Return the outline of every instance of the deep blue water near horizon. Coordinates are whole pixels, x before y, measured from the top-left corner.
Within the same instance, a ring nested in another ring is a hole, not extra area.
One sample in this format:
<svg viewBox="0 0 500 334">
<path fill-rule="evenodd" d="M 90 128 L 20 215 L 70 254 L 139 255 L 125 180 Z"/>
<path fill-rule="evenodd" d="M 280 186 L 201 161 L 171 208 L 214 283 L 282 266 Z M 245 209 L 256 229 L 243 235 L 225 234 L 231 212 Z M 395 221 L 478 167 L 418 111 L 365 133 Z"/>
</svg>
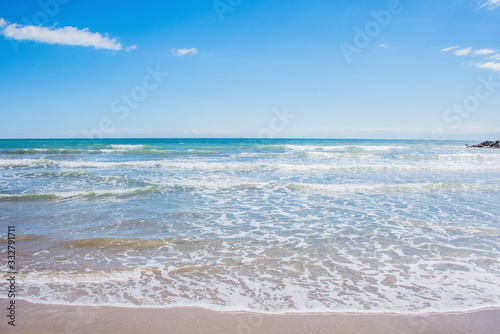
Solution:
<svg viewBox="0 0 500 334">
<path fill-rule="evenodd" d="M 69 148 L 81 145 L 88 146 L 95 146 L 127 143 L 128 144 L 152 144 L 156 143 L 169 144 L 206 144 L 210 143 L 215 144 L 247 144 L 264 143 L 275 144 L 298 143 L 327 144 L 334 142 L 337 143 L 357 144 L 376 143 L 400 143 L 441 144 L 452 144 L 457 145 L 474 144 L 479 143 L 479 140 L 430 140 L 400 139 L 328 139 L 306 138 L 239 138 L 101 138 L 103 139 L 96 138 L 92 139 L 88 138 L 53 138 L 33 139 L 28 138 L 24 139 L 0 139 L 0 145 L 13 148 L 39 148 L 40 145 L 57 148 L 64 146 Z"/>
<path fill-rule="evenodd" d="M 461 311 L 500 306 L 500 224 L 500 150 L 465 148 L 466 141 L 282 139 L 37 139 L 0 140 L 0 243 L 5 244 L 6 227 L 15 224 L 19 248 L 18 297 L 29 301 L 60 304 L 166 307 L 191 305 L 220 310 L 250 310 L 260 312 L 380 312 L 413 313 Z M 2 262 L 0 286 L 5 283 L 7 268 Z M 0 256 L 6 257 L 6 247 L 1 247 Z"/>
</svg>

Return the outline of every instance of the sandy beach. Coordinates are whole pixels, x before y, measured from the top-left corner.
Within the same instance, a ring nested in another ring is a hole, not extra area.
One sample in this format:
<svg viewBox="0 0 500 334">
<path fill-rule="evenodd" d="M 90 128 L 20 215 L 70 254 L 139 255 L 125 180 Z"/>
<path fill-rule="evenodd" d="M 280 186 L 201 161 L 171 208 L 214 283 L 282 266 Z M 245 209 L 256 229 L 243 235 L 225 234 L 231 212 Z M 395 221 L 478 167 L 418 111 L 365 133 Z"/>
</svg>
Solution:
<svg viewBox="0 0 500 334">
<path fill-rule="evenodd" d="M 136 308 L 46 305 L 17 301 L 16 327 L 8 326 L 5 318 L 0 324 L 0 332 L 5 333 L 171 333 L 181 334 L 186 333 L 271 333 L 275 334 L 286 333 L 385 333 L 454 333 L 500 333 L 500 309 L 491 309 L 465 313 L 450 313 L 419 315 L 359 314 L 299 314 L 269 315 L 240 312 L 219 312 L 196 308 Z M 1 304 L 6 306 L 7 300 L 3 299 Z"/>
<path fill-rule="evenodd" d="M 500 44 L 500 0 L 406 1 L 399 0 L 309 1 L 236 1 L 33 0 L 0 2 L 0 311 L 0 333 L 48 333 L 297 334 L 301 333 L 408 334 L 500 334 Z"/>
</svg>

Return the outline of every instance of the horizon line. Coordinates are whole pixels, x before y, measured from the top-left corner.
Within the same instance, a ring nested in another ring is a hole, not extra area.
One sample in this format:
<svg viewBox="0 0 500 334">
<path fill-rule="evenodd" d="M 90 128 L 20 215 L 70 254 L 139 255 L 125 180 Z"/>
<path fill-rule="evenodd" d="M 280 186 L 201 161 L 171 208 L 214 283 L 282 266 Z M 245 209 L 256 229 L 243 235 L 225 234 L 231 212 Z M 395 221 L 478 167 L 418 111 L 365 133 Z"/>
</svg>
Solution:
<svg viewBox="0 0 500 334">
<path fill-rule="evenodd" d="M 73 138 L 67 137 L 69 138 L 0 138 L 0 140 L 74 140 L 93 141 L 116 140 L 140 140 L 163 139 L 182 139 L 213 140 L 382 140 L 396 140 L 419 141 L 460 141 L 475 140 L 480 141 L 483 139 L 429 139 L 387 138 L 319 138 L 305 137 L 271 138 L 234 137 L 124 137 L 92 138 Z"/>
</svg>

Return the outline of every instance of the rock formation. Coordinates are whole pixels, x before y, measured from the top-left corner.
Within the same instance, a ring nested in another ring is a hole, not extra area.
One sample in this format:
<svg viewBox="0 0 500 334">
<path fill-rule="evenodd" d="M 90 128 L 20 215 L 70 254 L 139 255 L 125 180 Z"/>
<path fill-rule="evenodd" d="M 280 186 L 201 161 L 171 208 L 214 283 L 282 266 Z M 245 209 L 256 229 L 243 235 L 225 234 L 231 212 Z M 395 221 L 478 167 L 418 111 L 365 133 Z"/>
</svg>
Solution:
<svg viewBox="0 0 500 334">
<path fill-rule="evenodd" d="M 500 148 L 500 141 L 498 140 L 496 141 L 486 141 L 479 144 L 473 145 L 472 146 L 466 145 L 466 147 L 481 148 Z"/>
</svg>

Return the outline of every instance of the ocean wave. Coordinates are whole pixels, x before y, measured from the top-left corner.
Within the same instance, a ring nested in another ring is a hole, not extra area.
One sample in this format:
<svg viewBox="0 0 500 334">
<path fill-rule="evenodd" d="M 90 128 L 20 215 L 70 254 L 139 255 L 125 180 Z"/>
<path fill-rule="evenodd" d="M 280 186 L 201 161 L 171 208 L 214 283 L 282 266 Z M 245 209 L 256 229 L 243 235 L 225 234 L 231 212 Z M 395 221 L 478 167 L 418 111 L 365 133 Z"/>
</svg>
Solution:
<svg viewBox="0 0 500 334">
<path fill-rule="evenodd" d="M 27 148 L 7 150 L 0 151 L 0 154 L 11 155 L 63 155 L 86 154 L 103 154 L 110 155 L 114 154 L 129 155 L 174 155 L 191 155 L 208 156 L 217 154 L 217 151 L 211 150 L 197 149 L 175 150 L 166 150 L 156 146 L 138 145 L 111 145 L 105 148 L 72 149 L 65 149 L 61 148 L 57 149 L 35 148 Z"/>
<path fill-rule="evenodd" d="M 402 146 L 382 145 L 376 146 L 368 145 L 359 145 L 361 146 L 356 146 L 357 148 L 362 150 L 365 151 L 386 151 L 401 150 L 405 150 L 411 148 L 408 146 Z"/>
<path fill-rule="evenodd" d="M 165 239 L 151 239 L 147 240 L 139 239 L 108 238 L 93 238 L 91 239 L 83 239 L 65 242 L 65 243 L 57 247 L 66 248 L 85 248 L 100 249 L 120 248 L 126 250 L 158 249 L 159 247 L 164 246 L 169 242 Z M 169 240 L 175 243 L 176 242 L 182 242 L 180 239 Z"/>
<path fill-rule="evenodd" d="M 144 148 L 146 146 L 144 145 L 127 145 L 117 144 L 116 145 L 112 145 L 108 146 L 114 149 L 125 150 L 140 150 Z"/>
<path fill-rule="evenodd" d="M 266 144 L 260 144 L 262 145 L 257 145 L 256 148 L 260 150 L 266 150 L 279 151 L 283 151 L 286 149 L 286 145 L 274 145 L 270 144 L 264 145 Z"/>
<path fill-rule="evenodd" d="M 353 159 L 368 158 L 368 156 L 364 155 L 360 155 L 354 156 L 350 154 L 343 152 L 304 152 L 300 155 L 313 159 Z"/>
<path fill-rule="evenodd" d="M 76 198 L 111 197 L 125 197 L 156 193 L 175 192 L 193 192 L 237 190 L 249 191 L 259 189 L 269 191 L 285 190 L 329 193 L 336 194 L 369 193 L 393 193 L 416 192 L 458 192 L 481 191 L 500 191 L 500 184 L 474 184 L 452 183 L 409 183 L 395 184 L 387 183 L 367 184 L 359 183 L 337 184 L 302 183 L 259 182 L 248 180 L 232 180 L 227 181 L 213 180 L 186 180 L 165 181 L 145 180 L 144 183 L 150 185 L 145 187 L 103 190 L 71 191 L 65 192 L 32 193 L 10 194 L 0 194 L 0 201 L 54 200 Z"/>
<path fill-rule="evenodd" d="M 83 168 L 112 169 L 121 168 L 154 168 L 186 170 L 238 171 L 245 171 L 249 172 L 256 171 L 301 172 L 351 171 L 361 170 L 388 171 L 421 171 L 425 170 L 436 171 L 500 171 L 500 165 L 497 160 L 489 161 L 483 161 L 480 165 L 475 161 L 450 160 L 447 164 L 440 161 L 425 160 L 402 163 L 391 162 L 379 159 L 375 160 L 363 159 L 362 163 L 353 158 L 351 163 L 347 158 L 343 163 L 330 162 L 326 163 L 291 163 L 287 161 L 263 160 L 239 162 L 231 161 L 226 162 L 205 160 L 191 161 L 157 160 L 109 161 L 69 160 L 27 159 L 0 159 L 0 167 L 5 168 L 49 168 L 47 167 L 76 169 Z"/>
<path fill-rule="evenodd" d="M 222 311 L 247 311 L 273 314 L 331 312 L 422 314 L 430 312 L 464 311 L 499 306 L 498 297 L 500 292 L 495 284 L 496 272 L 474 272 L 475 266 L 470 262 L 459 265 L 448 261 L 407 259 L 401 266 L 390 259 L 386 261 L 364 263 L 350 257 L 351 263 L 340 263 L 326 259 L 319 261 L 308 259 L 274 258 L 246 263 L 224 257 L 211 264 L 207 261 L 193 262 L 188 260 L 159 263 L 155 262 L 147 266 L 134 266 L 130 268 L 101 270 L 27 270 L 18 275 L 18 287 L 21 295 L 27 296 L 34 301 L 56 304 L 93 305 L 109 305 L 127 307 L 163 307 L 195 306 Z"/>
<path fill-rule="evenodd" d="M 394 184 L 321 184 L 299 183 L 292 183 L 287 185 L 287 189 L 334 193 L 352 193 L 375 192 L 383 193 L 392 192 L 422 192 L 439 190 L 448 192 L 461 191 L 467 192 L 468 191 L 489 190 L 500 191 L 500 185 L 496 184 L 491 185 L 477 184 L 447 183 L 416 183 Z"/>
<path fill-rule="evenodd" d="M 384 151 L 401 150 L 408 149 L 410 146 L 388 145 L 289 145 L 285 145 L 286 150 L 299 151 L 345 151 L 349 152 L 360 151 Z"/>
<path fill-rule="evenodd" d="M 16 239 L 24 252 L 18 278 L 18 295 L 35 302 L 81 305 L 110 305 L 130 307 L 164 307 L 195 306 L 224 311 L 248 311 L 268 313 L 360 312 L 423 313 L 437 311 L 460 311 L 495 306 L 500 302 L 500 287 L 498 208 L 495 203 L 500 191 L 500 155 L 495 151 L 465 149 L 459 145 L 372 141 L 317 141 L 274 141 L 254 143 L 187 141 L 183 145 L 169 142 L 147 145 L 107 145 L 131 142 L 118 140 L 87 145 L 82 155 L 50 155 L 45 151 L 15 154 L 0 154 L 0 205 L 5 212 L 2 222 L 7 225 L 22 224 Z M 0 288 L 5 288 L 8 269 L 5 262 L 0 268 Z M 54 143 L 30 141 L 26 146 L 48 147 Z M 56 145 L 71 147 L 71 141 Z M 3 234 L 0 246 L 8 242 Z"/>
<path fill-rule="evenodd" d="M 474 153 L 433 153 L 421 154 L 417 153 L 396 155 L 396 157 L 401 160 L 426 161 L 426 160 L 445 161 L 466 161 L 475 162 L 473 161 L 482 162 L 480 161 L 489 162 L 500 162 L 500 154 L 494 154 L 497 152 L 485 153 L 476 152 Z"/>
<path fill-rule="evenodd" d="M 144 183 L 155 186 L 162 187 L 166 187 L 172 189 L 183 188 L 181 189 L 190 190 L 204 189 L 215 190 L 231 189 L 244 188 L 251 188 L 268 189 L 280 186 L 277 182 L 261 182 L 249 180 L 237 180 L 239 179 L 231 180 L 200 180 L 186 179 L 184 180 L 167 181 L 157 180 L 145 180 Z"/>
<path fill-rule="evenodd" d="M 491 303 L 491 304 L 467 307 L 461 307 L 451 306 L 447 308 L 438 307 L 415 311 L 403 310 L 399 308 L 389 308 L 389 307 L 372 310 L 373 309 L 364 309 L 350 308 L 338 306 L 334 308 L 330 307 L 319 307 L 299 309 L 267 310 L 241 306 L 240 304 L 227 306 L 218 304 L 212 304 L 208 302 L 192 301 L 187 300 L 170 304 L 161 303 L 140 305 L 118 301 L 102 302 L 97 304 L 92 301 L 84 300 L 81 298 L 76 302 L 74 301 L 70 302 L 59 300 L 54 300 L 53 298 L 41 299 L 34 297 L 19 297 L 18 299 L 33 303 L 45 305 L 78 306 L 103 306 L 123 308 L 144 309 L 150 309 L 189 308 L 202 309 L 217 312 L 223 312 L 234 313 L 245 312 L 257 316 L 261 314 L 266 315 L 292 315 L 341 314 L 378 315 L 423 316 L 441 314 L 469 313 L 474 312 L 485 311 L 500 308 L 500 303 Z"/>
<path fill-rule="evenodd" d="M 39 235 L 28 234 L 25 234 L 21 235 L 16 235 L 16 236 L 15 240 L 18 241 L 29 242 L 38 241 L 44 238 L 45 238 L 45 236 Z M 0 239 L 0 243 L 8 243 L 8 239 L 6 238 L 4 239 Z"/>
<path fill-rule="evenodd" d="M 147 193 L 151 193 L 155 191 L 155 187 L 144 187 L 142 188 L 130 188 L 120 189 L 100 190 L 78 191 L 61 192 L 43 193 L 32 193 L 10 194 L 0 194 L 0 200 L 25 200 L 48 199 L 65 199 L 81 197 L 99 197 L 116 196 L 116 197 L 136 194 Z"/>
<path fill-rule="evenodd" d="M 41 159 L 26 158 L 22 159 L 0 159 L 0 167 L 5 168 L 12 168 L 33 167 L 48 167 L 58 163 L 54 161 L 49 160 L 45 159 Z"/>
<path fill-rule="evenodd" d="M 52 153 L 61 154 L 77 154 L 87 152 L 86 150 L 80 149 L 52 149 L 34 148 L 30 149 L 28 148 L 24 148 L 22 149 L 17 149 L 0 151 L 1 154 L 23 155 L 34 154 L 54 154 Z"/>
<path fill-rule="evenodd" d="M 228 157 L 235 158 L 260 158 L 277 157 L 281 157 L 288 152 L 277 152 L 279 153 L 273 152 L 243 152 L 239 153 L 229 154 Z"/>
<path fill-rule="evenodd" d="M 62 172 L 27 172 L 17 173 L 16 176 L 21 177 L 39 177 L 60 178 L 83 178 L 88 177 L 93 175 L 87 172 L 80 172 L 74 171 L 70 172 L 66 172 L 60 171 Z"/>
<path fill-rule="evenodd" d="M 126 269 L 119 269 L 103 271 L 89 270 L 91 271 L 72 271 L 56 270 L 44 271 L 46 270 L 19 273 L 16 277 L 19 284 L 28 284 L 32 283 L 47 284 L 59 284 L 63 283 L 70 284 L 93 283 L 109 283 L 139 279 L 147 270 L 137 267 L 136 268 Z"/>
</svg>

